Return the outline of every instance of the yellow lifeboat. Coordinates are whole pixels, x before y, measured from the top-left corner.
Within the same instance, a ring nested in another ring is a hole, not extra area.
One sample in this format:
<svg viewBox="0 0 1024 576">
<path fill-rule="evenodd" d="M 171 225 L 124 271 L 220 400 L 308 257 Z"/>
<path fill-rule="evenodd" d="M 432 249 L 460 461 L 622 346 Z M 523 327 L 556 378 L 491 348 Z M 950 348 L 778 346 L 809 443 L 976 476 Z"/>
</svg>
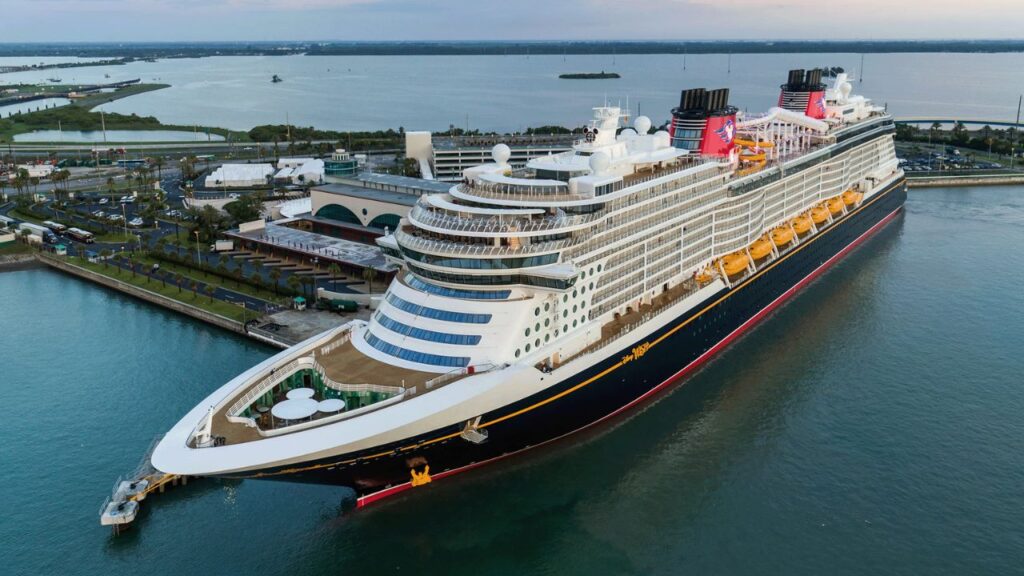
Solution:
<svg viewBox="0 0 1024 576">
<path fill-rule="evenodd" d="M 712 281 L 713 277 L 711 270 L 709 268 L 705 268 L 696 274 L 696 279 L 698 283 L 702 284 L 706 284 Z"/>
<path fill-rule="evenodd" d="M 842 198 L 844 202 L 848 206 L 852 206 L 859 202 L 863 198 L 863 194 L 856 192 L 852 190 L 848 190 L 842 194 Z"/>
<path fill-rule="evenodd" d="M 806 215 L 801 215 L 792 219 L 790 223 L 797 234 L 803 234 L 807 232 L 811 229 L 811 219 Z"/>
<path fill-rule="evenodd" d="M 844 208 L 844 203 L 841 197 L 837 196 L 832 198 L 827 201 L 827 206 L 830 213 L 834 216 L 841 214 Z"/>
<path fill-rule="evenodd" d="M 767 236 L 763 236 L 750 245 L 749 250 L 751 257 L 755 260 L 759 260 L 767 256 L 772 253 L 772 243 L 768 240 Z"/>
<path fill-rule="evenodd" d="M 788 227 L 781 227 L 771 230 L 771 239 L 776 247 L 782 247 L 788 244 L 792 241 L 794 235 L 793 230 Z"/>
<path fill-rule="evenodd" d="M 829 210 L 825 206 L 819 205 L 813 208 L 810 213 L 811 218 L 815 224 L 821 224 L 827 221 L 829 216 Z"/>
<path fill-rule="evenodd" d="M 749 259 L 745 253 L 741 252 L 736 252 L 722 257 L 722 267 L 727 275 L 732 276 L 737 274 L 746 270 L 749 263 Z"/>
</svg>

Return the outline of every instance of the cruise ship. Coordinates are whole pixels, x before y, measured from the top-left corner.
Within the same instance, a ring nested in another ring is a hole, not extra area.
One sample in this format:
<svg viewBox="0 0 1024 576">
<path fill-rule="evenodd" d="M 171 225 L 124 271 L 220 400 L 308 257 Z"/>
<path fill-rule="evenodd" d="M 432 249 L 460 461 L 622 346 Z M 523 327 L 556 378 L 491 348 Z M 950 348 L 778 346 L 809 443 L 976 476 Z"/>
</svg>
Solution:
<svg viewBox="0 0 1024 576">
<path fill-rule="evenodd" d="M 825 85 L 820 70 L 793 70 L 781 87 L 778 105 L 761 114 L 742 113 L 729 103 L 728 89 L 686 89 L 661 130 L 641 115 L 628 127 L 620 126 L 625 110 L 611 106 L 593 108 L 593 118 L 569 151 L 532 158 L 523 168 L 510 167 L 508 146 L 495 145 L 491 162 L 465 169 L 463 180 L 446 193 L 423 196 L 398 227 L 376 241 L 388 258 L 402 268 L 368 316 L 322 333 L 254 366 L 210 394 L 164 436 L 151 457 L 156 469 L 174 474 L 329 483 L 353 488 L 359 506 L 563 438 L 631 409 L 689 374 L 899 214 L 906 197 L 905 181 L 893 151 L 894 121 L 883 108 L 856 94 L 844 73 Z"/>
</svg>

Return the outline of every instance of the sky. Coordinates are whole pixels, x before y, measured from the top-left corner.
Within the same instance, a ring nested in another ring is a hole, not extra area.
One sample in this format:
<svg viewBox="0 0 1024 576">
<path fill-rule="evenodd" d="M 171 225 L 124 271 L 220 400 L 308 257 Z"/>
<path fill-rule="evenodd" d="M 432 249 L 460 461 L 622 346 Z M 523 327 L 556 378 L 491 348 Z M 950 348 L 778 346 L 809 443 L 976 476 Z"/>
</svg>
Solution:
<svg viewBox="0 0 1024 576">
<path fill-rule="evenodd" d="M 0 0 L 0 42 L 329 40 L 533 40 L 620 39 L 624 40 L 843 39 L 942 39 L 949 38 L 1024 39 L 1024 0 L 858 0 L 852 3 L 823 0 L 279 0 Z"/>
</svg>

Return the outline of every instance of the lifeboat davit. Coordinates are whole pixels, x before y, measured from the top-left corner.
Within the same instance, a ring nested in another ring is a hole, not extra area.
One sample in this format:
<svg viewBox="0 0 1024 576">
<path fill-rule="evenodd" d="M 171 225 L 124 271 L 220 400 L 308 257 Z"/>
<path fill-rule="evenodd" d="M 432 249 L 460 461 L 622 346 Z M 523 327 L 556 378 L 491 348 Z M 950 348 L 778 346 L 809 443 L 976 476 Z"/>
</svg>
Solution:
<svg viewBox="0 0 1024 576">
<path fill-rule="evenodd" d="M 863 194 L 852 190 L 848 190 L 842 194 L 842 198 L 844 202 L 847 206 L 852 206 L 858 203 L 863 198 Z"/>
<path fill-rule="evenodd" d="M 830 213 L 834 216 L 841 214 L 844 208 L 844 203 L 841 197 L 837 196 L 828 200 L 827 205 Z"/>
<path fill-rule="evenodd" d="M 813 208 L 810 213 L 811 218 L 815 224 L 821 224 L 827 221 L 829 216 L 829 210 L 824 206 L 820 205 Z"/>
<path fill-rule="evenodd" d="M 705 268 L 697 273 L 695 277 L 696 281 L 700 284 L 706 284 L 711 282 L 713 278 L 712 272 L 710 268 Z"/>
<path fill-rule="evenodd" d="M 776 228 L 771 231 L 771 239 L 775 246 L 780 248 L 788 244 L 792 241 L 794 235 L 793 230 L 788 227 L 779 227 L 781 228 Z"/>
<path fill-rule="evenodd" d="M 807 232 L 811 229 L 811 219 L 806 215 L 801 215 L 792 219 L 790 222 L 794 231 L 798 234 L 803 234 Z"/>
<path fill-rule="evenodd" d="M 745 253 L 739 252 L 725 255 L 722 259 L 722 267 L 727 275 L 732 276 L 740 273 L 746 270 L 749 263 L 749 259 Z"/>
<path fill-rule="evenodd" d="M 763 236 L 750 245 L 749 250 L 751 257 L 755 260 L 759 260 L 771 254 L 773 250 L 771 243 L 766 236 Z"/>
</svg>

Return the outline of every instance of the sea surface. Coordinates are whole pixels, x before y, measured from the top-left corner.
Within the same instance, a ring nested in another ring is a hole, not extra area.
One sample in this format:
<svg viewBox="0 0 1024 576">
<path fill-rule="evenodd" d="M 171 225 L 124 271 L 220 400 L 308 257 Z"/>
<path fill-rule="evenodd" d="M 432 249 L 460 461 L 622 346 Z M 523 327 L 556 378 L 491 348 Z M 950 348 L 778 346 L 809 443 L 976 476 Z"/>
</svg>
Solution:
<svg viewBox="0 0 1024 576">
<path fill-rule="evenodd" d="M 1024 53 L 979 54 L 968 53 L 866 54 L 861 69 L 861 54 L 841 54 L 779 54 L 499 56 L 282 56 L 220 57 L 140 61 L 123 65 L 32 71 L 0 75 L 0 83 L 41 82 L 57 73 L 65 83 L 99 83 L 132 80 L 168 83 L 172 87 L 121 99 L 100 107 L 105 111 L 156 117 L 166 123 L 185 125 L 197 124 L 245 130 L 259 124 L 285 124 L 342 130 L 373 130 L 403 127 L 407 130 L 445 130 L 449 125 L 507 132 L 543 125 L 579 126 L 590 119 L 590 109 L 606 102 L 627 105 L 661 123 L 678 104 L 680 89 L 730 87 L 732 104 L 757 112 L 777 104 L 779 89 L 789 69 L 839 65 L 864 81 L 854 83 L 854 92 L 866 95 L 898 116 L 936 115 L 1014 121 L 1019 95 L 1024 92 Z M 559 80 L 561 72 L 619 72 L 620 80 Z M 0 58 L 0 64 L 24 63 L 25 59 Z M 270 83 L 276 73 L 284 82 Z"/>
<path fill-rule="evenodd" d="M 340 488 L 256 481 L 200 481 L 148 499 L 134 529 L 116 538 L 98 524 L 98 509 L 116 477 L 131 470 L 148 444 L 216 386 L 274 352 L 255 343 L 56 272 L 41 270 L 0 273 L 1 437 L 0 552 L 4 574 L 120 575 L 159 574 L 468 574 L 708 574 L 951 575 L 1020 573 L 1024 560 L 1024 289 L 1024 187 L 912 190 L 904 213 L 685 383 L 622 421 L 550 448 L 428 485 L 358 511 L 342 512 Z"/>
<path fill-rule="evenodd" d="M 107 142 L 113 143 L 118 142 L 203 142 L 224 141 L 224 136 L 195 131 L 155 130 L 112 130 L 102 131 L 38 130 L 31 132 L 18 134 L 13 137 L 14 141 L 22 143 L 43 142 L 90 142 L 94 143 Z"/>
</svg>

